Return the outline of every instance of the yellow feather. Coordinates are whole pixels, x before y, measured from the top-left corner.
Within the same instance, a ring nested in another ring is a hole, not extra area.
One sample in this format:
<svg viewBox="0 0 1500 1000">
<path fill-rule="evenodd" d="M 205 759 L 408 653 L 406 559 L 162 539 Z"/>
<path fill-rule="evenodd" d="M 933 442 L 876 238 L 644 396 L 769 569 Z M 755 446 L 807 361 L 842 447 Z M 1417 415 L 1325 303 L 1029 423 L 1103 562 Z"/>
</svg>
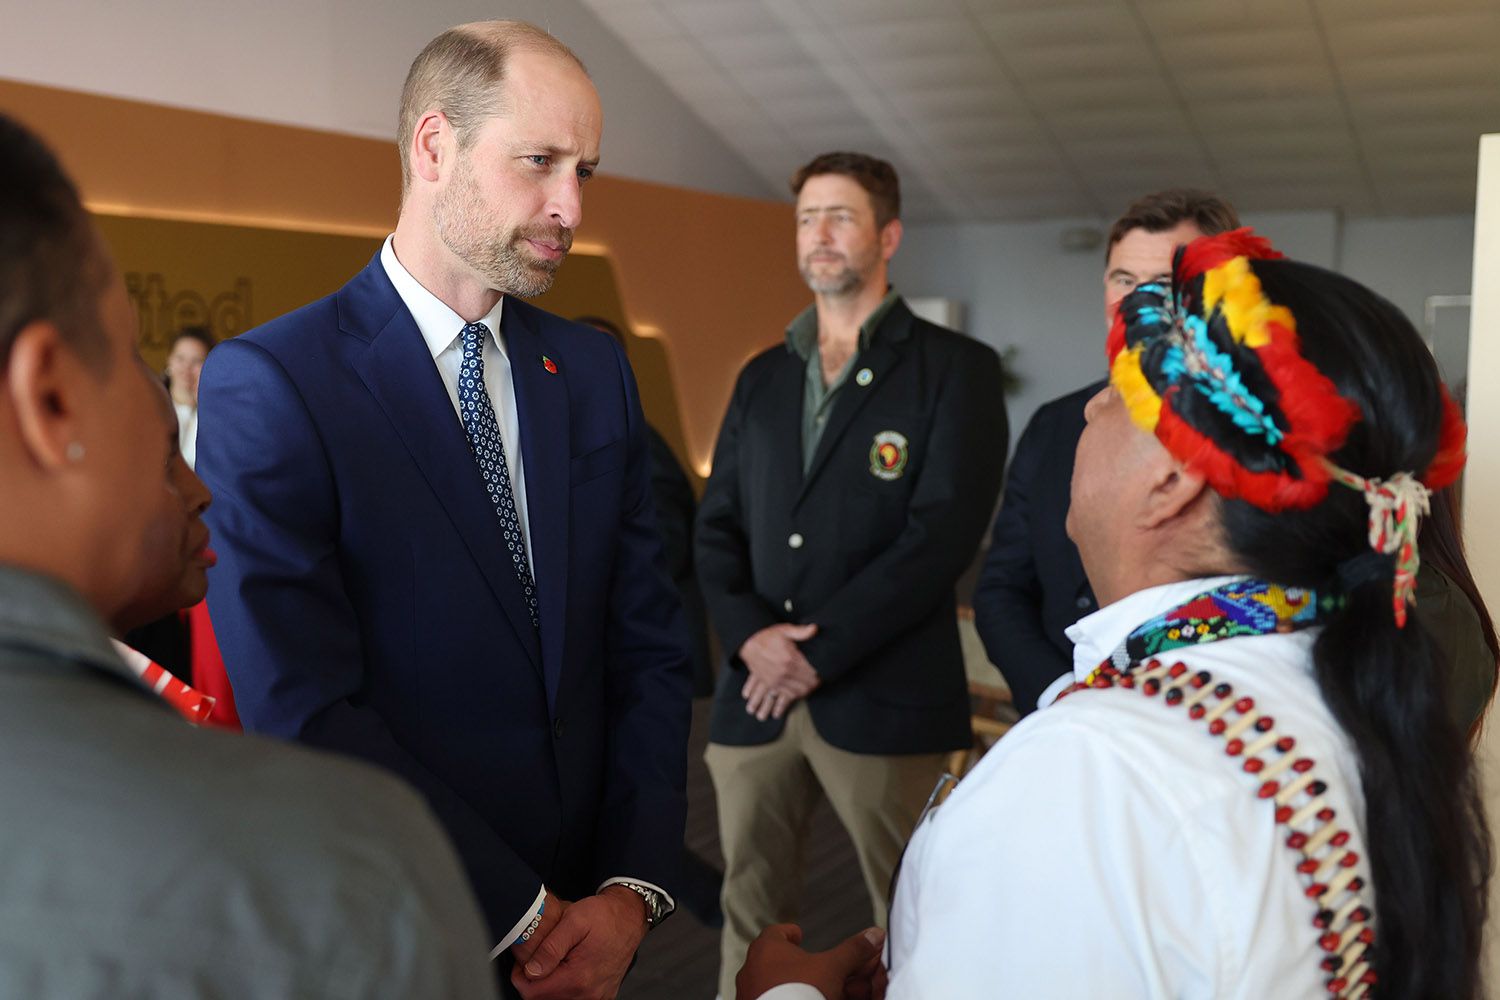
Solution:
<svg viewBox="0 0 1500 1000">
<path fill-rule="evenodd" d="M 1146 379 L 1140 366 L 1141 345 L 1136 346 L 1118 353 L 1111 367 L 1111 381 L 1121 396 L 1134 423 L 1147 432 L 1154 433 L 1159 419 L 1162 401 Z"/>
</svg>

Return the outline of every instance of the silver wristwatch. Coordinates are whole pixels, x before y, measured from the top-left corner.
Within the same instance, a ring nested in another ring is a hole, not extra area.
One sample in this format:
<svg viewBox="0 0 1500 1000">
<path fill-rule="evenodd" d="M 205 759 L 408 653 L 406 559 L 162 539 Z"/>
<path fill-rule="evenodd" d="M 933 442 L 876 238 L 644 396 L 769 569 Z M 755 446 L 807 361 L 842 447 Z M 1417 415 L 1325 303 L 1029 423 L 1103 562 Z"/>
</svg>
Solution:
<svg viewBox="0 0 1500 1000">
<path fill-rule="evenodd" d="M 645 903 L 647 927 L 652 929 L 673 912 L 674 907 L 668 904 L 666 897 L 660 892 L 647 886 L 627 881 L 614 883 L 639 894 Z"/>
</svg>

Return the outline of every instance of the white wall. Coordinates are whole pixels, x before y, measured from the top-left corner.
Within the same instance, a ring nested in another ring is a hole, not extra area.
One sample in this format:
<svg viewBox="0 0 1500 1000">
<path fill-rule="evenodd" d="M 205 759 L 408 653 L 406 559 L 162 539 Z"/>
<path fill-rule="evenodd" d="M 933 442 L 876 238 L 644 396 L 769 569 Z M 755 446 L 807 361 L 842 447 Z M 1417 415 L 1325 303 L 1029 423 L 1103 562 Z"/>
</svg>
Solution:
<svg viewBox="0 0 1500 1000">
<path fill-rule="evenodd" d="M 1060 239 L 1067 228 L 1086 227 L 1108 230 L 1098 219 L 1070 219 L 1034 223 L 910 226 L 893 265 L 894 280 L 905 295 L 950 297 L 965 304 L 967 331 L 999 349 L 1013 345 L 1018 349 L 1013 366 L 1024 382 L 1009 402 L 1013 441 L 1038 405 L 1104 375 L 1103 247 L 1078 253 L 1062 250 Z M 1393 300 L 1421 330 L 1426 297 L 1469 293 L 1475 223 L 1467 216 L 1344 219 L 1334 212 L 1247 213 L 1243 218 L 1291 257 L 1343 271 Z"/>
<path fill-rule="evenodd" d="M 393 138 L 399 91 L 408 65 L 428 40 L 452 24 L 502 16 L 530 20 L 551 30 L 581 55 L 598 85 L 606 112 L 603 171 L 617 175 L 752 197 L 780 197 L 633 55 L 578 0 L 511 0 L 499 5 L 478 0 L 259 0 L 255 3 L 203 0 L 0 0 L 0 75 L 10 79 L 376 138 Z"/>
</svg>

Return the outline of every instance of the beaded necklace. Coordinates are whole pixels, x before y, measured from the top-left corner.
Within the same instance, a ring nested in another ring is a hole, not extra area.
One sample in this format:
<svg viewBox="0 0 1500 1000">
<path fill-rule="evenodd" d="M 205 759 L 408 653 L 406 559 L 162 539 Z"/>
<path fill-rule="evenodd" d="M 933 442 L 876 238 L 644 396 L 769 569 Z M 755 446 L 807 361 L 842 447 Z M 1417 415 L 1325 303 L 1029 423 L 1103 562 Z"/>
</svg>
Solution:
<svg viewBox="0 0 1500 1000">
<path fill-rule="evenodd" d="M 1255 580 L 1239 580 L 1212 589 L 1137 627 L 1088 678 L 1065 689 L 1059 698 L 1084 689 L 1132 688 L 1148 698 L 1160 695 L 1165 706 L 1185 709 L 1185 720 L 1204 723 L 1209 736 L 1223 739 L 1226 756 L 1239 760 L 1242 771 L 1259 779 L 1256 795 L 1274 806 L 1276 823 L 1287 831 L 1286 844 L 1296 855 L 1296 869 L 1306 897 L 1317 905 L 1313 921 L 1324 956 L 1320 962 L 1329 996 L 1351 1000 L 1369 1000 L 1376 978 L 1372 965 L 1374 939 L 1373 910 L 1363 899 L 1364 880 L 1355 873 L 1359 855 L 1349 847 L 1353 833 L 1335 823 L 1335 810 L 1326 804 L 1327 785 L 1316 773 L 1313 759 L 1295 753 L 1296 738 L 1278 731 L 1273 717 L 1258 710 L 1254 699 L 1202 670 L 1194 672 L 1184 662 L 1165 664 L 1155 654 L 1236 636 L 1296 631 L 1325 622 L 1341 603 L 1339 597 Z"/>
</svg>

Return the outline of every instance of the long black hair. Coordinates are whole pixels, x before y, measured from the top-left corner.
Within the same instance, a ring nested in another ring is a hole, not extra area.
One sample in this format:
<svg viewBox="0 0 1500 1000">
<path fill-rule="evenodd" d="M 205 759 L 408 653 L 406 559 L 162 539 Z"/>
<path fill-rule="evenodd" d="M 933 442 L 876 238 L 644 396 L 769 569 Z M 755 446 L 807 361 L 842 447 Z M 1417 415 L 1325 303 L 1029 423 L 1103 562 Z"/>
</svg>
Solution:
<svg viewBox="0 0 1500 1000">
<path fill-rule="evenodd" d="M 1375 995 L 1385 998 L 1467 998 L 1480 996 L 1480 945 L 1491 862 L 1488 832 L 1479 793 L 1476 766 L 1464 733 L 1449 711 L 1448 672 L 1430 636 L 1413 615 L 1398 629 L 1392 611 L 1393 560 L 1368 548 L 1368 507 L 1359 492 L 1335 483 L 1324 501 L 1309 509 L 1269 513 L 1237 499 L 1222 502 L 1222 520 L 1227 544 L 1249 572 L 1288 585 L 1339 586 L 1345 597 L 1344 608 L 1329 621 L 1314 645 L 1315 672 L 1323 697 L 1358 751 L 1366 812 L 1366 838 L 1376 901 Z M 1304 354 L 1363 413 L 1333 460 L 1364 477 L 1388 478 L 1400 471 L 1421 475 L 1437 452 L 1442 412 L 1441 384 L 1433 359 L 1409 321 L 1393 305 L 1351 280 L 1314 266 L 1271 259 L 1251 264 L 1270 299 L 1293 310 Z"/>
</svg>

